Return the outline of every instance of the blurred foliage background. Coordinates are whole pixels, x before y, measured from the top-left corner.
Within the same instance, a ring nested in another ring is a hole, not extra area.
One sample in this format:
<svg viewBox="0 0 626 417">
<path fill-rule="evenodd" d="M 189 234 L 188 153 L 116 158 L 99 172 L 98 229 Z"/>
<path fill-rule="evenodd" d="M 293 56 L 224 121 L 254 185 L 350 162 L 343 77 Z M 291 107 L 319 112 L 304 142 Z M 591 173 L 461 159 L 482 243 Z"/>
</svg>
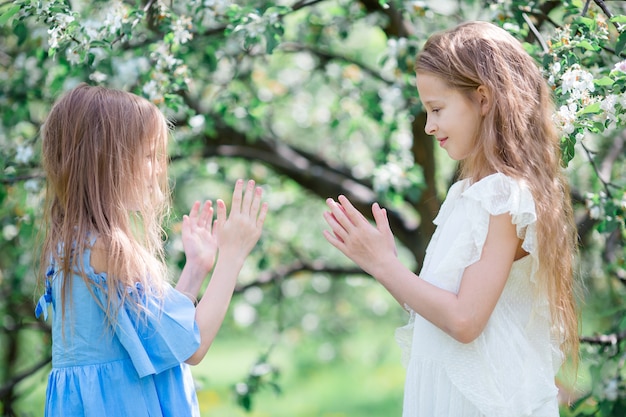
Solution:
<svg viewBox="0 0 626 417">
<path fill-rule="evenodd" d="M 175 208 L 168 230 L 168 252 L 174 281 L 184 260 L 179 232 L 181 217 L 196 199 L 228 198 L 236 178 L 252 178 L 262 185 L 271 210 L 263 237 L 244 268 L 228 317 L 205 361 L 194 370 L 203 415 L 331 417 L 400 415 L 404 375 L 393 333 L 408 317 L 387 293 L 329 246 L 322 237 L 324 200 L 344 193 L 366 214 L 374 200 L 387 207 L 402 259 L 418 272 L 438 208 L 455 176 L 457 168 L 423 131 L 425 120 L 414 85 L 413 60 L 428 34 L 470 19 L 488 20 L 504 27 L 520 39 L 543 68 L 559 105 L 555 118 L 563 133 L 564 164 L 570 177 L 581 243 L 578 269 L 581 286 L 581 363 L 576 377 L 567 363 L 559 377 L 563 416 L 626 416 L 626 337 L 625 194 L 624 127 L 626 120 L 625 2 L 596 0 L 534 1 L 287 0 L 275 1 L 184 0 L 170 1 L 0 0 L 0 414 L 7 416 L 42 416 L 46 379 L 50 366 L 50 337 L 48 324 L 33 317 L 34 300 L 38 297 L 37 248 L 44 181 L 39 164 L 40 126 L 56 97 L 81 82 L 129 90 L 153 100 L 172 121 L 171 166 Z"/>
</svg>

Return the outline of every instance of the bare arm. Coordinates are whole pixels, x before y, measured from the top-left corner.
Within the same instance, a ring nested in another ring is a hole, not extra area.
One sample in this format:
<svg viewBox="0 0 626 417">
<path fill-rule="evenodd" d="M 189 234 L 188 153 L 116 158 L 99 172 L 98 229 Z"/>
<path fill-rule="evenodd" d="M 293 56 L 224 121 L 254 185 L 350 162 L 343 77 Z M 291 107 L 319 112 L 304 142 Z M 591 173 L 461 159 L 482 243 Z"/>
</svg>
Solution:
<svg viewBox="0 0 626 417">
<path fill-rule="evenodd" d="M 458 294 L 441 289 L 419 278 L 399 261 L 396 255 L 394 239 L 390 229 L 385 210 L 374 204 L 372 209 L 376 225 L 372 225 L 352 205 L 345 197 L 340 196 L 338 203 L 332 200 L 327 201 L 330 211 L 323 215 L 333 232 L 325 231 L 324 235 L 328 241 L 381 283 L 401 305 L 407 305 L 423 317 L 462 343 L 469 343 L 481 333 L 493 311 L 504 287 L 520 243 L 509 214 L 490 217 L 489 229 L 480 260 L 465 269 Z"/>
<path fill-rule="evenodd" d="M 196 309 L 196 321 L 200 330 L 201 342 L 199 349 L 185 362 L 192 364 L 197 364 L 203 359 L 212 343 L 222 323 L 231 300 L 238 276 L 246 258 L 260 237 L 268 208 L 266 203 L 261 204 L 262 191 L 261 187 L 255 187 L 254 181 L 248 181 L 245 192 L 242 198 L 243 181 L 238 179 L 233 194 L 232 205 L 230 213 L 227 218 L 226 207 L 223 201 L 217 200 L 217 220 L 215 221 L 213 233 L 216 237 L 219 250 L 217 262 L 206 290 Z"/>
<path fill-rule="evenodd" d="M 204 280 L 213 267 L 218 247 L 216 238 L 212 233 L 213 214 L 214 210 L 211 201 L 207 201 L 201 206 L 200 202 L 196 201 L 191 208 L 189 215 L 183 216 L 182 231 L 182 239 L 186 260 L 185 264 L 176 285 L 177 290 L 191 298 L 195 301 Z"/>
</svg>

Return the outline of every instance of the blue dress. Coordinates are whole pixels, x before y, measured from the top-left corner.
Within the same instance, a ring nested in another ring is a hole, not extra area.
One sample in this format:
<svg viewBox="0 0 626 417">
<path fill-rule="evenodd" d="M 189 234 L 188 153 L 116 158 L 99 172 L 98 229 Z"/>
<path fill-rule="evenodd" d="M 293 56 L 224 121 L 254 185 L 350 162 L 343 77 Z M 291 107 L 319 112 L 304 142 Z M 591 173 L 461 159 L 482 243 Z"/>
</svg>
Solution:
<svg viewBox="0 0 626 417">
<path fill-rule="evenodd" d="M 184 363 L 200 346 L 200 333 L 194 318 L 195 310 L 192 302 L 169 285 L 162 301 L 143 296 L 141 288 L 128 288 L 130 296 L 141 298 L 148 312 L 139 316 L 127 307 L 119 308 L 115 327 L 107 326 L 105 313 L 100 305 L 106 306 L 107 293 L 97 286 L 91 286 L 92 295 L 84 281 L 77 275 L 72 276 L 71 296 L 66 298 L 65 318 L 61 312 L 61 284 L 64 277 L 51 265 L 46 276 L 46 290 L 34 311 L 38 318 L 42 313 L 47 321 L 48 307 L 52 305 L 52 368 L 47 385 L 45 417 L 94 417 L 117 416 L 149 417 L 200 416 L 193 380 L 189 366 Z M 95 273 L 90 262 L 91 251 L 87 248 L 83 258 L 87 276 L 95 283 L 106 283 L 106 273 Z"/>
</svg>

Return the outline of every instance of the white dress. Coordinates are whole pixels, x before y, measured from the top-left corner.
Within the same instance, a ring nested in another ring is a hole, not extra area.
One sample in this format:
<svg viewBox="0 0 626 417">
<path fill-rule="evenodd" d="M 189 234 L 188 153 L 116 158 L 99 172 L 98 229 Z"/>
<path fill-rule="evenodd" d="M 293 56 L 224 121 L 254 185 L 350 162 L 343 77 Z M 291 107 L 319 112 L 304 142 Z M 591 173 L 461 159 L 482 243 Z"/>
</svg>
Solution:
<svg viewBox="0 0 626 417">
<path fill-rule="evenodd" d="M 464 269 L 479 259 L 487 234 L 490 215 L 510 213 L 524 249 L 530 254 L 514 263 L 502 294 L 484 330 L 478 338 L 467 344 L 460 343 L 410 309 L 411 316 L 409 324 L 396 330 L 396 338 L 403 351 L 403 360 L 407 368 L 403 412 L 404 417 L 558 417 L 557 389 L 554 378 L 562 362 L 562 355 L 551 331 L 550 310 L 545 289 L 535 279 L 538 263 L 535 227 L 536 217 L 534 201 L 531 192 L 523 182 L 515 180 L 498 172 L 470 185 L 466 179 L 452 185 L 435 221 L 437 228 L 428 247 L 420 278 L 457 294 Z"/>
</svg>

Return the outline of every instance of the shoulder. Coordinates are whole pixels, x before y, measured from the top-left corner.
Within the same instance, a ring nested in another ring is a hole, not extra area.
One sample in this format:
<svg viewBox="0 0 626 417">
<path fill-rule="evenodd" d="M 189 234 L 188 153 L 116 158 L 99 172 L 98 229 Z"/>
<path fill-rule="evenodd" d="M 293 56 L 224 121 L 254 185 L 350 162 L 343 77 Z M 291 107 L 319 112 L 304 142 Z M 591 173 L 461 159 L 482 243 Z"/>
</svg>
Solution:
<svg viewBox="0 0 626 417">
<path fill-rule="evenodd" d="M 462 192 L 462 196 L 467 199 L 476 202 L 484 209 L 493 215 L 503 214 L 508 212 L 512 215 L 523 214 L 528 214 L 535 218 L 535 205 L 533 196 L 528 185 L 525 181 L 511 177 L 501 173 L 496 173 L 483 178 L 470 185 Z"/>
<path fill-rule="evenodd" d="M 91 248 L 91 253 L 90 262 L 93 269 L 96 274 L 107 273 L 108 257 L 109 252 L 102 239 L 97 238 L 93 244 Z"/>
</svg>

